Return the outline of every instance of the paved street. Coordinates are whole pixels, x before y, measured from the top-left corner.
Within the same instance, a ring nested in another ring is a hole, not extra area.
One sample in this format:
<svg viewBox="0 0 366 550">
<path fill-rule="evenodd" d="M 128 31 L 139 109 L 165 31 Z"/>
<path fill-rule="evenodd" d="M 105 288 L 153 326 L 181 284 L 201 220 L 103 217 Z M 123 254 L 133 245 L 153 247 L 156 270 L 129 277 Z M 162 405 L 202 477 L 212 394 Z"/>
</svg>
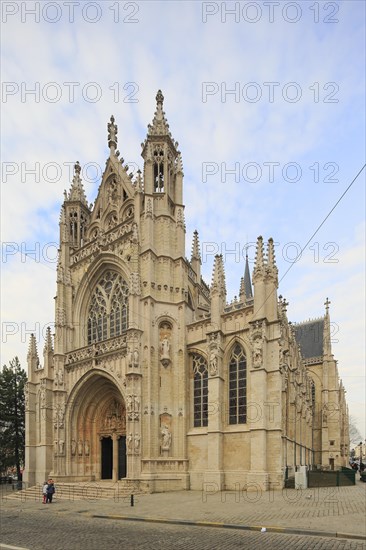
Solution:
<svg viewBox="0 0 366 550">
<path fill-rule="evenodd" d="M 356 486 L 267 492 L 260 494 L 240 491 L 219 493 L 210 485 L 203 491 L 187 491 L 136 495 L 134 508 L 130 506 L 130 497 L 121 497 L 115 485 L 114 497 L 106 500 L 96 498 L 99 484 L 85 484 L 82 496 L 63 492 L 62 485 L 56 486 L 56 496 L 53 505 L 42 505 L 40 496 L 23 495 L 23 499 L 15 498 L 11 487 L 2 487 L 2 506 L 1 543 L 31 550 L 65 550 L 132 548 L 154 548 L 214 549 L 246 548 L 255 549 L 305 549 L 366 550 L 366 484 L 357 481 Z M 232 526 L 229 528 L 179 524 L 186 521 L 219 523 Z M 264 527 L 268 530 L 261 534 L 260 527 Z M 131 518 L 138 518 L 144 521 L 135 521 Z M 107 481 L 99 486 L 108 486 Z M 276 532 L 286 529 L 286 533 Z"/>
<path fill-rule="evenodd" d="M 99 550 L 103 548 L 110 550 L 125 548 L 132 549 L 195 549 L 210 550 L 214 548 L 227 549 L 244 548 L 269 550 L 306 550 L 365 550 L 366 544 L 362 541 L 295 535 L 290 535 L 193 526 L 189 527 L 174 525 L 162 525 L 150 523 L 91 518 L 81 512 L 77 513 L 72 512 L 59 503 L 52 508 L 38 506 L 33 510 L 24 510 L 20 507 L 16 510 L 7 508 L 3 509 L 1 531 L 1 541 L 6 544 L 34 550 L 87 550 Z"/>
</svg>

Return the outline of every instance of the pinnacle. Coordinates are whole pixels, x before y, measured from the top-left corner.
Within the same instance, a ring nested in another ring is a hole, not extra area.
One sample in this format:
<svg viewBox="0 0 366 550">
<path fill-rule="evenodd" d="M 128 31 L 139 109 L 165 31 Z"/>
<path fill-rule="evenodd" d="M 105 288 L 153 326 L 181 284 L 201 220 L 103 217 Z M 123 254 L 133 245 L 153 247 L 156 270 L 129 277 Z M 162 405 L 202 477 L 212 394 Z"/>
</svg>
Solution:
<svg viewBox="0 0 366 550">
<path fill-rule="evenodd" d="M 74 175 L 71 186 L 70 190 L 69 195 L 65 194 L 65 200 L 74 201 L 81 201 L 88 209 L 88 204 L 81 178 L 80 177 L 81 167 L 78 161 L 74 164 Z"/>
<path fill-rule="evenodd" d="M 199 241 L 198 232 L 199 231 L 195 230 L 193 235 L 192 248 L 191 260 L 196 259 L 201 260 L 200 251 Z"/>
</svg>

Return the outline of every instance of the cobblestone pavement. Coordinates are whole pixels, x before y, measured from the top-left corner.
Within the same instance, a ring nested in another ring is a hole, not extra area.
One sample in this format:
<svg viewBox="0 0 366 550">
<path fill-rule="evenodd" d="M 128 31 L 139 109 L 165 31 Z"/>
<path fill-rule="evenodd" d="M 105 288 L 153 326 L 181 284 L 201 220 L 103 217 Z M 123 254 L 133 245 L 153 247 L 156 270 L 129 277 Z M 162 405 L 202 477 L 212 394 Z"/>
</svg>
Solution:
<svg viewBox="0 0 366 550">
<path fill-rule="evenodd" d="M 203 546 L 204 535 L 212 542 L 214 537 L 222 537 L 223 548 L 230 547 L 235 548 L 236 540 L 243 541 L 247 536 L 255 545 L 260 540 L 261 548 L 266 548 L 263 543 L 269 540 L 279 540 L 277 534 L 268 531 L 272 528 L 299 530 L 303 536 L 307 533 L 308 543 L 298 548 L 329 548 L 321 545 L 317 536 L 314 543 L 312 535 L 319 533 L 325 536 L 348 535 L 348 539 L 358 536 L 365 540 L 349 540 L 333 538 L 332 548 L 366 548 L 366 484 L 358 481 L 357 486 L 314 489 L 275 491 L 260 494 L 238 491 L 221 493 L 215 491 L 212 485 L 206 487 L 205 491 L 184 491 L 168 493 L 141 495 L 135 496 L 135 507 L 130 507 L 130 497 L 120 498 L 116 492 L 114 500 L 95 500 L 95 484 L 87 490 L 83 501 L 60 497 L 60 492 L 51 506 L 42 505 L 38 498 L 29 498 L 23 502 L 3 495 L 2 506 L 5 513 L 4 525 L 8 526 L 16 517 L 21 531 L 24 523 L 33 526 L 29 518 L 47 518 L 57 526 L 62 515 L 69 531 L 79 533 L 73 523 L 81 520 L 81 529 L 85 524 L 93 533 L 105 530 L 105 536 L 109 537 L 108 524 L 112 532 L 119 532 L 118 537 L 138 532 L 147 539 L 150 535 L 157 541 L 166 533 L 169 541 L 169 533 L 173 533 L 171 539 L 174 543 L 179 539 L 188 541 L 192 533 L 200 533 L 200 544 L 194 548 L 218 547 L 218 544 Z M 133 517 L 145 519 L 181 520 L 199 522 L 213 522 L 259 528 L 264 527 L 268 529 L 264 540 L 261 533 L 217 528 L 187 527 L 183 525 L 153 524 L 126 521 Z M 285 545 L 290 535 L 292 542 L 289 548 L 296 548 L 304 538 L 290 533 L 283 540 Z M 91 518 L 93 515 L 125 517 L 124 521 L 119 520 Z M 88 546 L 64 546 L 58 548 L 83 548 Z M 22 541 L 14 539 L 17 543 L 29 541 L 26 536 Z M 224 546 L 229 539 L 232 546 Z M 143 538 L 135 544 L 143 544 Z M 198 535 L 193 535 L 192 544 Z M 3 538 L 4 543 L 12 539 Z"/>
<path fill-rule="evenodd" d="M 225 549 L 248 548 L 255 550 L 366 550 L 366 543 L 361 541 L 308 536 L 265 533 L 214 528 L 176 526 L 126 521 L 97 519 L 61 508 L 61 503 L 51 508 L 50 506 L 29 510 L 8 508 L 6 504 L 2 514 L 1 535 L 1 543 L 33 550 L 99 550 L 104 547 L 110 550 L 125 548 L 132 549 L 182 549 L 189 550 L 194 549 L 211 550 L 215 548 Z"/>
</svg>

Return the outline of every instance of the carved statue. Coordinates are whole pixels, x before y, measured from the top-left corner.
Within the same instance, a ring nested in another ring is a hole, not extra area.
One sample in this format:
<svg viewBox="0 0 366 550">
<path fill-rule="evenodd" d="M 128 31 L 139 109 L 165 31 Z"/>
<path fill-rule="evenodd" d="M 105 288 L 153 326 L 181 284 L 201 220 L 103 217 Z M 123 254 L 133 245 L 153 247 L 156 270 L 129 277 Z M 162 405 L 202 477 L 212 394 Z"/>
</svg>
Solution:
<svg viewBox="0 0 366 550">
<path fill-rule="evenodd" d="M 75 439 L 72 439 L 71 442 L 71 454 L 73 457 L 76 453 L 76 450 L 77 444 Z"/>
<path fill-rule="evenodd" d="M 58 383 L 60 386 L 63 385 L 63 370 L 61 369 L 59 369 L 57 375 L 57 379 Z"/>
<path fill-rule="evenodd" d="M 141 439 L 139 435 L 137 434 L 135 434 L 134 441 L 134 449 L 135 453 L 138 453 L 140 449 L 140 439 Z"/>
<path fill-rule="evenodd" d="M 89 456 L 90 452 L 90 447 L 89 440 L 85 440 L 84 445 L 84 450 L 85 456 Z"/>
<path fill-rule="evenodd" d="M 127 437 L 127 448 L 130 452 L 132 450 L 133 438 L 133 436 L 131 432 L 130 432 L 128 436 Z"/>
<path fill-rule="evenodd" d="M 256 338 L 253 343 L 253 362 L 256 367 L 260 366 L 262 362 L 262 341 L 260 338 Z"/>
<path fill-rule="evenodd" d="M 57 456 L 58 452 L 58 440 L 54 440 L 54 455 Z"/>
<path fill-rule="evenodd" d="M 133 398 L 133 408 L 134 412 L 139 412 L 140 404 L 140 400 L 138 396 L 134 395 Z"/>
<path fill-rule="evenodd" d="M 60 439 L 58 443 L 59 449 L 59 454 L 62 455 L 64 454 L 64 443 L 65 443 L 63 439 Z"/>
<path fill-rule="evenodd" d="M 162 439 L 162 450 L 169 450 L 171 445 L 171 439 L 172 437 L 167 425 L 165 423 L 162 427 L 161 431 Z"/>
<path fill-rule="evenodd" d="M 41 407 L 45 407 L 46 405 L 46 389 L 43 385 L 40 390 L 40 401 Z"/>
<path fill-rule="evenodd" d="M 137 349 L 136 348 L 133 352 L 133 365 L 135 368 L 139 366 L 139 353 Z"/>
<path fill-rule="evenodd" d="M 78 441 L 78 455 L 81 456 L 83 455 L 83 442 L 80 438 Z"/>
<path fill-rule="evenodd" d="M 127 395 L 126 399 L 127 403 L 127 411 L 132 413 L 133 409 L 134 400 L 132 395 Z"/>
<path fill-rule="evenodd" d="M 170 343 L 166 335 L 165 335 L 161 343 L 161 357 L 164 358 L 170 358 Z"/>
<path fill-rule="evenodd" d="M 216 349 L 213 348 L 210 353 L 209 360 L 210 372 L 211 376 L 215 376 L 217 373 L 218 365 L 218 361 L 216 353 Z"/>
</svg>

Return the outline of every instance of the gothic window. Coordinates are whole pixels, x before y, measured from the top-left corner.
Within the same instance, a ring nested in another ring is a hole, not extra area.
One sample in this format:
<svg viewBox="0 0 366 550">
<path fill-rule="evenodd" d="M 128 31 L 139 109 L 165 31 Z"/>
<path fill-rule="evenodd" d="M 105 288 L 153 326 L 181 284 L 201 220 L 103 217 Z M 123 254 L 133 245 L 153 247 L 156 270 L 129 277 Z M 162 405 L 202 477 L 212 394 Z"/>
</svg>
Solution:
<svg viewBox="0 0 366 550">
<path fill-rule="evenodd" d="M 88 316 L 88 344 L 114 337 L 119 335 L 128 328 L 128 288 L 127 284 L 122 277 L 115 272 L 107 270 L 97 284 L 90 302 Z"/>
<path fill-rule="evenodd" d="M 230 356 L 229 369 L 229 424 L 241 424 L 246 423 L 247 411 L 247 387 L 246 364 L 246 357 L 242 347 L 236 343 Z"/>
<path fill-rule="evenodd" d="M 200 355 L 194 353 L 193 358 L 194 386 L 193 391 L 194 419 L 194 427 L 201 427 L 208 426 L 208 373 L 206 360 Z"/>
<path fill-rule="evenodd" d="M 164 192 L 164 154 L 163 150 L 159 147 L 154 150 L 154 192 Z"/>
<path fill-rule="evenodd" d="M 76 211 L 72 210 L 69 215 L 69 223 L 70 235 L 70 239 L 72 246 L 76 246 L 77 244 L 78 223 L 78 215 Z"/>
</svg>

